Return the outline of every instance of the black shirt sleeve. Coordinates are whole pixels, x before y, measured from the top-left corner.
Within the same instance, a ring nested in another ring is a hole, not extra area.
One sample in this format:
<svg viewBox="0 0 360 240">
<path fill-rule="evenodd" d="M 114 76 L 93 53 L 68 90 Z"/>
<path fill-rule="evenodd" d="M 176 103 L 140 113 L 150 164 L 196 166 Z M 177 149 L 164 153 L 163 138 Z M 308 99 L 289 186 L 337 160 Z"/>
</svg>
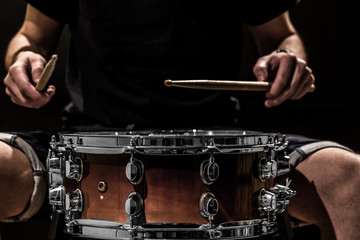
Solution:
<svg viewBox="0 0 360 240">
<path fill-rule="evenodd" d="M 247 6 L 240 9 L 243 21 L 246 24 L 254 26 L 259 25 L 268 21 L 278 16 L 288 10 L 292 9 L 300 0 L 251 0 L 246 2 Z"/>
<path fill-rule="evenodd" d="M 78 1 L 76 0 L 24 0 L 28 3 L 49 17 L 59 22 L 64 23 L 68 23 L 72 21 L 78 14 Z"/>
</svg>

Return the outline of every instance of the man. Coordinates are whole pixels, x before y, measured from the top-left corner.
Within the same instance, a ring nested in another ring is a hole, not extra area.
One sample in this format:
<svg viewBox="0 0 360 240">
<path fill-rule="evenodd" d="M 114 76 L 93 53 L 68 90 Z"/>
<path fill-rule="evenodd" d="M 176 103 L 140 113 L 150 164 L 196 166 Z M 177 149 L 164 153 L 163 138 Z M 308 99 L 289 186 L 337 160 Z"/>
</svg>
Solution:
<svg viewBox="0 0 360 240">
<path fill-rule="evenodd" d="M 45 1 L 29 0 L 23 26 L 10 42 L 5 61 L 9 74 L 5 77 L 6 93 L 15 104 L 32 108 L 40 108 L 50 101 L 55 93 L 55 86 L 51 85 L 43 92 L 36 91 L 34 86 L 38 81 L 47 59 L 55 47 L 64 24 L 69 24 L 71 36 L 67 83 L 72 102 L 66 109 L 65 122 L 67 129 L 118 128 L 126 129 L 236 127 L 234 120 L 238 115 L 228 93 L 197 90 L 190 95 L 184 95 L 184 90 L 163 87 L 163 79 L 236 79 L 240 68 L 242 40 L 241 24 L 245 23 L 249 27 L 261 55 L 253 69 L 257 81 L 273 81 L 272 87 L 266 94 L 265 107 L 274 107 L 286 101 L 299 99 L 305 95 L 314 81 L 314 77 L 306 62 L 306 54 L 301 40 L 290 20 L 288 11 L 296 1 L 251 1 L 222 4 L 203 1 L 116 1 L 62 1 L 50 4 Z M 337 143 L 295 138 L 294 142 L 290 136 L 291 160 L 294 166 L 292 178 L 296 186 L 297 196 L 291 200 L 288 210 L 294 217 L 319 226 L 323 239 L 354 239 L 360 235 L 360 231 L 353 223 L 359 222 L 358 205 L 360 201 L 356 191 L 358 184 L 356 173 L 360 166 L 360 157 Z M 5 180 L 0 182 L 1 189 L 8 195 L 0 194 L 0 219 L 24 220 L 32 216 L 40 207 L 44 195 L 42 178 L 32 181 L 34 173 L 43 173 L 40 162 L 45 160 L 38 152 L 24 153 L 18 150 L 26 144 L 12 135 L 5 135 L 0 144 L 0 176 Z M 296 146 L 311 146 L 296 150 Z M 15 145 L 14 138 L 21 142 Z M 6 168 L 7 176 L 2 173 Z"/>
</svg>

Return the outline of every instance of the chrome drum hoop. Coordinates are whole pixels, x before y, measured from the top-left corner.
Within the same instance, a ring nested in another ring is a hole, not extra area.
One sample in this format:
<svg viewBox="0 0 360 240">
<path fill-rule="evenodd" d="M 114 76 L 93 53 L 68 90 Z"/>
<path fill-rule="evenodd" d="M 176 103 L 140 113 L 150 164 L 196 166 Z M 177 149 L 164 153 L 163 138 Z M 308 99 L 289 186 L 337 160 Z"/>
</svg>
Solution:
<svg viewBox="0 0 360 240">
<path fill-rule="evenodd" d="M 209 225 L 172 223 L 150 223 L 141 225 L 131 229 L 128 225 L 124 225 L 120 223 L 102 220 L 84 219 L 76 219 L 67 224 L 67 229 L 64 233 L 74 238 L 85 239 L 104 239 L 108 240 L 113 239 L 129 240 L 136 239 L 140 240 L 141 239 L 151 240 L 160 239 L 194 239 L 234 239 L 258 239 L 264 237 L 269 237 L 278 233 L 277 225 L 276 222 L 268 222 L 267 219 L 261 219 L 238 221 L 222 223 L 216 227 L 210 227 Z"/>
<path fill-rule="evenodd" d="M 141 131 L 127 132 L 123 131 L 115 132 L 93 132 L 59 133 L 59 142 L 53 142 L 58 148 L 72 148 L 75 152 L 82 153 L 111 154 L 119 154 L 133 151 L 144 154 L 199 154 L 211 151 L 215 153 L 242 153 L 259 152 L 268 149 L 286 149 L 287 143 L 285 135 L 278 133 L 265 133 L 252 131 L 234 130 L 197 130 L 167 131 L 163 130 L 154 132 L 148 131 Z"/>
<path fill-rule="evenodd" d="M 215 230 L 220 233 L 220 239 L 247 239 L 255 237 L 257 238 L 260 237 L 270 236 L 274 235 L 278 233 L 278 227 L 276 222 L 269 222 L 268 219 L 257 219 L 253 220 L 236 221 L 223 223 L 219 225 Z"/>
<path fill-rule="evenodd" d="M 208 228 L 207 226 L 198 224 L 174 223 L 148 223 L 137 227 L 133 234 L 135 239 L 144 239 L 148 240 L 163 239 L 209 239 Z"/>
</svg>

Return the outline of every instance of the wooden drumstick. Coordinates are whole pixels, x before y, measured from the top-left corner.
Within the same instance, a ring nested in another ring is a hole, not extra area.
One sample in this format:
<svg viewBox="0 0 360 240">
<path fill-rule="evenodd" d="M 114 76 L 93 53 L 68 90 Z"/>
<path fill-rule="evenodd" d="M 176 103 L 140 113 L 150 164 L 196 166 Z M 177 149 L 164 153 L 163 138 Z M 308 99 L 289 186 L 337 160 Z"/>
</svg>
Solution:
<svg viewBox="0 0 360 240">
<path fill-rule="evenodd" d="M 51 57 L 47 64 L 46 64 L 44 69 L 42 73 L 41 74 L 39 81 L 36 86 L 36 90 L 41 91 L 43 91 L 47 84 L 55 68 L 56 63 L 59 55 L 55 54 L 51 56 Z"/>
<path fill-rule="evenodd" d="M 272 82 L 247 81 L 241 81 L 219 80 L 164 80 L 164 84 L 169 87 L 175 86 L 173 87 L 191 88 L 195 89 L 218 90 L 223 90 L 246 91 L 267 91 L 272 87 Z M 308 92 L 312 92 L 315 90 L 315 86 L 316 85 L 312 84 Z"/>
</svg>

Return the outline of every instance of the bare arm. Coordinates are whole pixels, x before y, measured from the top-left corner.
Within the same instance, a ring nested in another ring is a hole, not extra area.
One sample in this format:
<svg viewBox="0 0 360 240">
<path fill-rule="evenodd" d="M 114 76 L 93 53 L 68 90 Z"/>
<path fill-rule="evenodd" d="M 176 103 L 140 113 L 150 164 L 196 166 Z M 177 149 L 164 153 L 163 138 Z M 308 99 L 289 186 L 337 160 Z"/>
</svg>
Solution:
<svg viewBox="0 0 360 240">
<path fill-rule="evenodd" d="M 64 24 L 59 23 L 43 14 L 35 8 L 28 4 L 24 21 L 22 26 L 15 36 L 11 40 L 8 47 L 5 58 L 5 66 L 8 71 L 8 75 L 3 79 L 6 86 L 6 93 L 11 99 L 15 103 L 19 105 L 31 108 L 39 108 L 47 103 L 55 93 L 55 86 L 49 86 L 44 93 L 36 91 L 35 86 L 38 81 L 45 64 L 48 56 L 53 51 L 56 46 Z"/>
<path fill-rule="evenodd" d="M 286 49 L 292 52 L 297 56 L 305 60 L 306 58 L 306 53 L 301 39 L 297 33 L 295 28 L 292 24 L 288 12 L 287 12 L 270 21 L 259 26 L 254 26 L 256 27 L 249 26 L 249 29 L 253 36 L 259 51 L 261 55 L 269 54 L 276 49 Z"/>
<path fill-rule="evenodd" d="M 266 95 L 268 99 L 264 104 L 268 107 L 276 106 L 289 99 L 292 100 L 299 99 L 305 95 L 315 79 L 310 68 L 307 65 L 306 58 L 307 60 L 306 52 L 302 41 L 291 22 L 288 11 L 285 13 L 259 26 L 249 27 L 257 46 L 259 52 L 262 56 L 255 65 L 253 71 L 256 77 L 260 81 L 274 81 L 272 88 L 268 91 Z M 276 49 L 286 49 L 291 53 L 272 53 Z M 275 75 L 274 79 L 270 79 L 270 75 Z"/>
</svg>

